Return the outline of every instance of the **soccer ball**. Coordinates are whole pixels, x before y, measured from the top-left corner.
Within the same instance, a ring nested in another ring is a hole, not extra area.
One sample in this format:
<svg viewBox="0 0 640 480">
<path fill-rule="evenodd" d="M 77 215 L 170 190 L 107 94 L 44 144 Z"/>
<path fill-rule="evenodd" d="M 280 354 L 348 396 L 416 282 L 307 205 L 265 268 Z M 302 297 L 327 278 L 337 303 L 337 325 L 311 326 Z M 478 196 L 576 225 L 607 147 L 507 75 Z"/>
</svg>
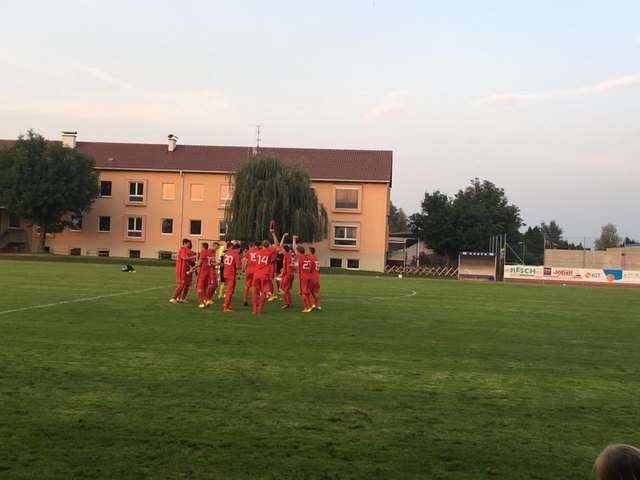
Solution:
<svg viewBox="0 0 640 480">
<path fill-rule="evenodd" d="M 398 278 L 403 278 L 403 275 L 402 274 L 398 274 Z"/>
</svg>

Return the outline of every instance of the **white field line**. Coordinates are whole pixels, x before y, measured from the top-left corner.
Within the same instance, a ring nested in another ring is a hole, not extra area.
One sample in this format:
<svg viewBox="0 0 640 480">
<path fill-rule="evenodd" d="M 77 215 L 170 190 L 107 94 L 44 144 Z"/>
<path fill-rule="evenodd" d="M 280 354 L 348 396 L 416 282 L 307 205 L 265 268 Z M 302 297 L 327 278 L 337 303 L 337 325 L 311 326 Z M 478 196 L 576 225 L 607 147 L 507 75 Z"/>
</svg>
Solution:
<svg viewBox="0 0 640 480">
<path fill-rule="evenodd" d="M 166 286 L 152 287 L 140 290 L 123 292 L 97 296 L 78 299 L 46 304 L 32 306 L 15 309 L 0 311 L 0 315 L 1 315 L 30 310 L 57 306 L 67 304 L 96 300 L 106 298 L 140 293 L 160 289 L 166 288 L 170 285 Z"/>
<path fill-rule="evenodd" d="M 410 293 L 406 294 L 393 296 L 383 297 L 371 297 L 371 300 L 396 300 L 402 298 L 406 298 L 411 297 L 417 295 L 417 292 L 414 290 L 409 290 Z"/>
</svg>

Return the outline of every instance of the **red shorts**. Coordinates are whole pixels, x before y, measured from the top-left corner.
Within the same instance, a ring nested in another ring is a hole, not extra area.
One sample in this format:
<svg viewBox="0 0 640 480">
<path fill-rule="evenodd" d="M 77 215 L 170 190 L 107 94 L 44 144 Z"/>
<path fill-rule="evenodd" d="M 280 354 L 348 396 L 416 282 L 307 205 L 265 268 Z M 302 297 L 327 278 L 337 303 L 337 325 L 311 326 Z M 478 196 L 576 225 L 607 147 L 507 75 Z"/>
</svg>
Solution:
<svg viewBox="0 0 640 480">
<path fill-rule="evenodd" d="M 255 273 L 246 271 L 245 274 L 245 283 L 246 287 L 252 287 L 254 278 L 254 274 Z"/>
<path fill-rule="evenodd" d="M 181 283 L 182 285 L 187 286 L 191 286 L 193 274 L 187 274 L 185 271 L 182 276 Z"/>
<path fill-rule="evenodd" d="M 270 290 L 270 286 L 271 282 L 268 276 L 263 276 L 261 277 L 254 277 L 253 280 L 252 287 L 254 294 L 259 292 L 268 293 Z"/>
<path fill-rule="evenodd" d="M 319 280 L 309 280 L 309 289 L 310 293 L 319 293 L 320 291 L 320 285 Z"/>
<path fill-rule="evenodd" d="M 199 275 L 198 273 L 196 285 L 198 290 L 203 290 L 208 286 L 209 282 L 209 274 L 208 270 L 200 270 Z"/>
<path fill-rule="evenodd" d="M 291 289 L 293 282 L 294 276 L 292 275 L 286 275 L 282 277 L 281 289 L 284 291 L 288 291 Z"/>
<path fill-rule="evenodd" d="M 300 285 L 299 286 L 299 291 L 301 295 L 305 295 L 310 293 L 310 279 L 307 277 L 300 277 L 299 280 Z"/>
</svg>

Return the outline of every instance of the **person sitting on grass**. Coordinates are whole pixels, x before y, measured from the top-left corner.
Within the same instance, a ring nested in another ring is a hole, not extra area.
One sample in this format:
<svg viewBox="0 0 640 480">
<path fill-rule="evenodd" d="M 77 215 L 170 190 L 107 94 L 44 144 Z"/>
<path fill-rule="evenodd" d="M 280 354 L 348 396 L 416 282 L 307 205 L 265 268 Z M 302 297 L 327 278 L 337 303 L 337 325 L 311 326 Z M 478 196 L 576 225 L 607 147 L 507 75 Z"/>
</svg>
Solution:
<svg viewBox="0 0 640 480">
<path fill-rule="evenodd" d="M 593 468 L 597 480 L 640 480 L 640 450 L 630 445 L 620 444 L 610 444 L 600 453 L 595 462 Z"/>
</svg>

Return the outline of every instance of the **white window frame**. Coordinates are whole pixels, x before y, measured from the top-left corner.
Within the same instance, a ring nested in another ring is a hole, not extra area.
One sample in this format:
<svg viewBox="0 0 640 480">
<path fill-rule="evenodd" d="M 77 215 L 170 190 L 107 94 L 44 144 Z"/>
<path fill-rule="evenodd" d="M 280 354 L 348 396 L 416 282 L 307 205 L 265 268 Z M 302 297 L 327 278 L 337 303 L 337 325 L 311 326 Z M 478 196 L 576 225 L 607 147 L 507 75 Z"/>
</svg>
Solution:
<svg viewBox="0 0 640 480">
<path fill-rule="evenodd" d="M 83 217 L 81 216 L 71 215 L 70 220 L 71 225 L 69 226 L 69 230 L 72 232 L 81 232 L 82 230 Z"/>
<path fill-rule="evenodd" d="M 161 235 L 173 235 L 174 233 L 174 231 L 173 218 L 161 218 L 160 224 L 161 226 Z M 163 231 L 164 223 L 165 220 L 171 220 L 171 232 L 169 233 L 167 233 Z"/>
<path fill-rule="evenodd" d="M 100 192 L 99 197 L 102 198 L 111 198 L 113 194 L 113 181 L 109 180 L 100 180 Z M 109 183 L 111 187 L 110 189 L 111 193 L 110 195 L 102 195 L 102 184 L 104 183 Z"/>
<path fill-rule="evenodd" d="M 362 187 L 357 185 L 334 185 L 333 206 L 333 210 L 340 212 L 360 212 L 362 203 Z M 338 191 L 342 190 L 357 191 L 357 205 L 354 207 L 337 206 L 337 201 Z"/>
<path fill-rule="evenodd" d="M 101 233 L 109 233 L 111 230 L 111 216 L 110 216 L 103 215 L 98 217 L 98 232 Z M 101 230 L 100 219 L 103 218 L 108 218 L 109 220 L 109 229 L 107 230 Z"/>
<path fill-rule="evenodd" d="M 226 239 L 228 230 L 228 226 L 227 221 L 226 223 L 224 219 L 218 219 L 218 238 L 221 239 Z"/>
<path fill-rule="evenodd" d="M 219 208 L 226 208 L 230 203 L 233 196 L 233 185 L 229 183 L 220 184 L 219 191 Z M 224 190 L 226 190 L 226 196 L 223 196 Z"/>
<path fill-rule="evenodd" d="M 144 240 L 144 216 L 135 216 L 131 215 L 126 217 L 125 222 L 126 226 L 125 235 L 128 240 L 136 240 L 140 241 Z M 131 228 L 131 219 L 134 223 L 133 228 Z"/>
<path fill-rule="evenodd" d="M 203 225 L 202 224 L 202 220 L 198 219 L 190 219 L 189 222 L 189 235 L 192 236 L 201 236 L 202 234 Z M 191 223 L 195 221 L 196 222 L 200 222 L 200 233 L 196 234 L 191 232 L 193 231 L 192 230 L 193 224 Z"/>
<path fill-rule="evenodd" d="M 146 181 L 142 180 L 128 180 L 127 199 L 127 204 L 132 205 L 146 205 Z M 136 184 L 135 193 L 131 194 L 131 186 Z M 139 192 L 141 189 L 142 193 Z"/>
<path fill-rule="evenodd" d="M 332 224 L 332 248 L 337 249 L 359 249 L 359 237 L 361 225 L 356 223 L 347 223 L 337 222 Z M 336 237 L 336 230 L 339 228 L 345 228 L 344 236 Z M 355 236 L 351 237 L 347 236 L 349 228 L 355 229 Z M 337 241 L 348 242 L 353 242 L 351 243 L 337 243 Z"/>
</svg>

